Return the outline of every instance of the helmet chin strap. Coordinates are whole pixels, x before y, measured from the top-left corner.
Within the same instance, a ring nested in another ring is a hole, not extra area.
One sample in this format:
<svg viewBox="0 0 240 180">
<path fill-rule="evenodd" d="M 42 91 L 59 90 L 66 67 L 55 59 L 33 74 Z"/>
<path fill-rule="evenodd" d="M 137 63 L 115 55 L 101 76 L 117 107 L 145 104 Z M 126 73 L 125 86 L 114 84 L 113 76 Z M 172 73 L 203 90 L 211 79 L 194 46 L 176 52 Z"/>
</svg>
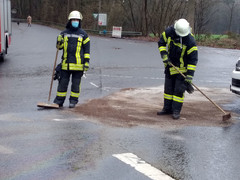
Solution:
<svg viewBox="0 0 240 180">
<path fill-rule="evenodd" d="M 181 35 L 180 37 L 181 49 L 183 48 L 182 39 Z"/>
</svg>

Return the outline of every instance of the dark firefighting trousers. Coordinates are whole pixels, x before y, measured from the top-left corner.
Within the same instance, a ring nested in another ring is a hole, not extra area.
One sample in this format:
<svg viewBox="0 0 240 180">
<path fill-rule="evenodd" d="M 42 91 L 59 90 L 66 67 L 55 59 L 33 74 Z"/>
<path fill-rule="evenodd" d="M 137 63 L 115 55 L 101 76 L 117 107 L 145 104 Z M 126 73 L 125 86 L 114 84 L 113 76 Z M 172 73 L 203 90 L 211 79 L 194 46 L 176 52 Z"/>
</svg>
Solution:
<svg viewBox="0 0 240 180">
<path fill-rule="evenodd" d="M 71 71 L 61 70 L 61 73 L 59 82 L 57 90 L 57 95 L 55 99 L 54 98 L 54 103 L 61 105 L 63 105 L 64 102 L 67 94 L 68 85 L 70 80 L 70 77 L 72 77 L 71 92 L 70 99 L 69 97 L 70 104 L 76 104 L 78 103 L 78 99 L 80 95 L 81 89 L 81 79 L 83 75 L 83 71 Z"/>
<path fill-rule="evenodd" d="M 166 74 L 165 76 L 164 95 L 164 108 L 165 110 L 180 113 L 182 108 L 182 107 L 184 99 L 184 90 L 181 88 L 184 83 L 184 79 L 180 74 L 170 75 Z"/>
</svg>

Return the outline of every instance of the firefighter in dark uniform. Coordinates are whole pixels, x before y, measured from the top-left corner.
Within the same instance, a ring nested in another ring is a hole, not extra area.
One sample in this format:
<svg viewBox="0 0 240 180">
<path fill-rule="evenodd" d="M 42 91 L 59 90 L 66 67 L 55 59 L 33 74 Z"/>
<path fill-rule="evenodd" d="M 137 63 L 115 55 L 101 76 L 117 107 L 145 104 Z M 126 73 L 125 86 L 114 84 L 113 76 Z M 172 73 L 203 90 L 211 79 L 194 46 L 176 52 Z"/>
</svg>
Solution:
<svg viewBox="0 0 240 180">
<path fill-rule="evenodd" d="M 184 93 L 189 84 L 191 87 L 191 84 L 194 74 L 198 60 L 198 51 L 195 40 L 191 32 L 191 28 L 187 20 L 183 19 L 179 19 L 171 26 L 166 29 L 161 35 L 160 39 L 158 43 L 159 50 L 165 67 L 165 73 L 164 96 L 164 106 L 162 110 L 156 114 L 160 115 L 172 114 L 173 119 L 180 119 L 180 114 L 184 100 Z M 169 63 L 170 62 L 175 66 L 187 77 L 185 78 L 174 69 Z"/>
<path fill-rule="evenodd" d="M 69 20 L 66 26 L 66 30 L 60 33 L 57 39 L 57 49 L 63 50 L 62 59 L 60 66 L 61 71 L 58 85 L 56 98 L 54 99 L 54 103 L 58 104 L 59 107 L 63 106 L 67 93 L 68 85 L 71 77 L 72 78 L 71 91 L 69 102 L 70 100 L 69 107 L 73 109 L 78 102 L 78 99 L 80 95 L 81 87 L 81 79 L 84 73 L 88 70 L 89 66 L 90 54 L 90 40 L 86 32 L 81 28 L 82 14 L 78 11 L 72 11 L 69 15 L 68 20 Z"/>
</svg>

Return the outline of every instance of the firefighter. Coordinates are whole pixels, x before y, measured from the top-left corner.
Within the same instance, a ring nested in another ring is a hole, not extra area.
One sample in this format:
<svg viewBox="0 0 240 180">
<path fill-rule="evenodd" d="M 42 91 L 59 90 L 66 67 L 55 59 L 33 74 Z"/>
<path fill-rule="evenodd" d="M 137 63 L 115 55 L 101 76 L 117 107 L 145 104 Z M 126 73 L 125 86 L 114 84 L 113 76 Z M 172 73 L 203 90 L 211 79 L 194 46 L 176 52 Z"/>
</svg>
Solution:
<svg viewBox="0 0 240 180">
<path fill-rule="evenodd" d="M 78 11 L 73 11 L 69 14 L 68 21 L 66 26 L 66 30 L 60 33 L 60 34 L 57 38 L 57 47 L 59 50 L 63 50 L 61 65 L 61 70 L 57 92 L 56 98 L 54 99 L 54 103 L 55 103 L 62 107 L 65 100 L 67 93 L 68 85 L 71 76 L 72 83 L 71 86 L 71 92 L 69 100 L 69 108 L 74 108 L 77 103 L 78 103 L 78 99 L 80 95 L 81 87 L 81 79 L 84 73 L 89 69 L 90 51 L 90 40 L 87 33 L 81 28 L 81 23 L 83 18 L 81 13 Z"/>
<path fill-rule="evenodd" d="M 163 109 L 159 112 L 157 112 L 157 115 L 164 115 L 171 114 L 173 119 L 180 119 L 180 114 L 184 100 L 184 93 L 187 88 L 187 84 L 191 84 L 194 74 L 198 60 L 198 49 L 194 37 L 191 33 L 191 28 L 188 21 L 185 19 L 180 19 L 175 21 L 174 25 L 169 27 L 162 33 L 159 41 L 158 46 L 165 68 L 164 99 L 164 104 Z M 187 77 L 185 78 L 174 69 L 169 63 L 170 62 L 175 66 Z"/>
</svg>

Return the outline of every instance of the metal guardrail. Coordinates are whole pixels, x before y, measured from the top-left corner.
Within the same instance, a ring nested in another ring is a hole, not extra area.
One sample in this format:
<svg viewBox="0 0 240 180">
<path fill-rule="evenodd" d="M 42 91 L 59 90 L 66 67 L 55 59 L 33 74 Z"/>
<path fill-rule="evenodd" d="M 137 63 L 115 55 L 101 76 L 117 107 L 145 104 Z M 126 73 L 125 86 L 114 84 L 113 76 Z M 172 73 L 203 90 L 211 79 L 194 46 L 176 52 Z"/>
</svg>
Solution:
<svg viewBox="0 0 240 180">
<path fill-rule="evenodd" d="M 142 36 L 142 32 L 128 31 L 122 31 L 122 36 L 128 37 L 131 36 Z"/>
<path fill-rule="evenodd" d="M 130 31 L 122 31 L 122 37 L 131 37 L 142 36 L 142 32 Z M 102 30 L 102 31 L 90 29 L 84 29 L 85 31 L 96 34 L 103 35 L 112 35 L 112 31 Z M 49 22 L 51 21 L 44 21 L 34 20 L 31 22 L 33 22 L 41 24 L 53 25 L 62 27 L 66 27 L 65 26 L 64 24 Z M 26 19 L 12 18 L 12 22 L 27 22 L 27 20 Z"/>
<path fill-rule="evenodd" d="M 44 21 L 36 20 L 32 20 L 32 23 L 42 24 L 45 25 L 43 24 L 48 25 L 49 25 L 61 27 L 65 27 L 65 25 L 60 23 L 54 23 L 50 21 Z M 27 23 L 27 19 L 12 18 L 12 22 Z"/>
<path fill-rule="evenodd" d="M 27 22 L 27 20 L 25 19 L 13 18 L 12 17 L 12 22 Z"/>
<path fill-rule="evenodd" d="M 122 31 L 122 37 L 129 37 L 142 36 L 142 32 L 128 31 Z M 112 32 L 113 31 L 99 31 L 99 34 L 101 34 L 105 35 L 110 34 L 111 36 Z"/>
</svg>

